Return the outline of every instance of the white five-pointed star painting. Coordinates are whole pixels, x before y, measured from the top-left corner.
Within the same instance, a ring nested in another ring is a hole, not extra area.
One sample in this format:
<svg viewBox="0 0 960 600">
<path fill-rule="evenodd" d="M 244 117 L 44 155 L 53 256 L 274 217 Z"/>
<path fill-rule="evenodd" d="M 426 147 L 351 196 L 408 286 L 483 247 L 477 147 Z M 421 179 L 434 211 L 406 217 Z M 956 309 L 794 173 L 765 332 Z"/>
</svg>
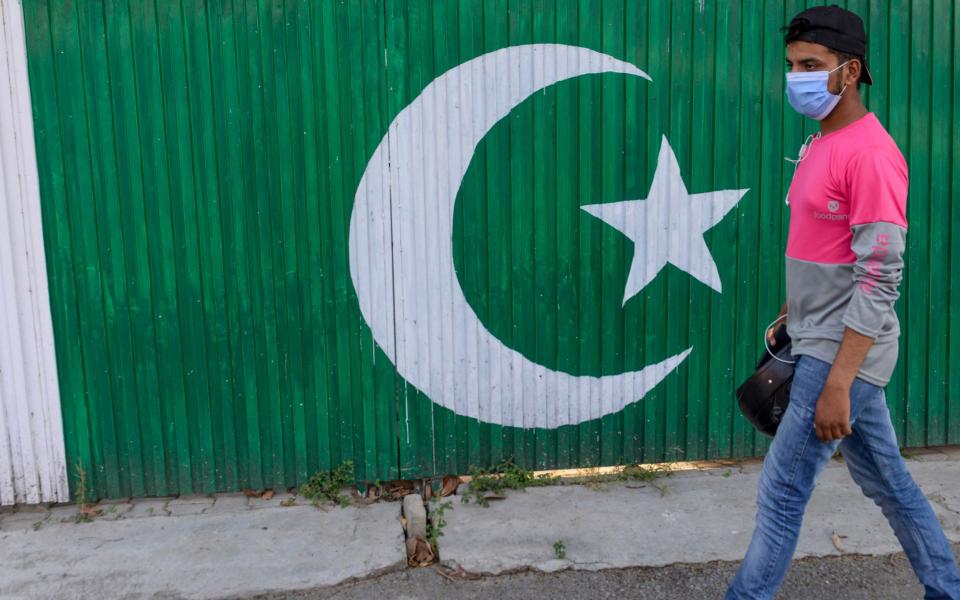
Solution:
<svg viewBox="0 0 960 600">
<path fill-rule="evenodd" d="M 703 237 L 704 232 L 715 226 L 739 201 L 749 189 L 727 190 L 690 194 L 682 179 L 676 156 L 664 135 L 661 143 L 656 170 L 647 198 L 581 206 L 583 210 L 602 220 L 628 237 L 634 243 L 634 254 L 623 297 L 624 304 L 646 286 L 668 262 L 719 292 L 723 291 L 717 266 Z"/>
</svg>

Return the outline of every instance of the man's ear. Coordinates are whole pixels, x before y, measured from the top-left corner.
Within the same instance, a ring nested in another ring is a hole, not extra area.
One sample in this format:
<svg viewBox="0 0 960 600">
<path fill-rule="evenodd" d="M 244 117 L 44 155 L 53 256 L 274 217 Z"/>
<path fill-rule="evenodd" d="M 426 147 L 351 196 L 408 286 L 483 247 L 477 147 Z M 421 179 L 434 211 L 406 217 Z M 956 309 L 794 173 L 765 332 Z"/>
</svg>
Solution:
<svg viewBox="0 0 960 600">
<path fill-rule="evenodd" d="M 862 62 L 858 59 L 852 59 L 850 63 L 848 63 L 844 76 L 844 83 L 855 88 L 857 83 L 860 79 L 862 67 Z"/>
</svg>

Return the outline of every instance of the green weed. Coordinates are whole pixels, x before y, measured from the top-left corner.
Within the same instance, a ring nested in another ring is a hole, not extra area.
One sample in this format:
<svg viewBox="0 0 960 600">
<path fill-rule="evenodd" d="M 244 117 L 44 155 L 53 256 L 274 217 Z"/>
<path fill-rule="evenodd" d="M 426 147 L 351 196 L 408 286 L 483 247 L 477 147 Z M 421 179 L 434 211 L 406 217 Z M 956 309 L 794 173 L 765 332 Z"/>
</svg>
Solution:
<svg viewBox="0 0 960 600">
<path fill-rule="evenodd" d="M 445 511 L 452 508 L 452 504 L 449 500 L 441 503 L 435 496 L 431 501 L 432 506 L 430 508 L 427 521 L 427 540 L 431 547 L 435 556 L 439 556 L 439 539 L 443 534 L 443 528 L 447 525 L 444 516 Z"/>
<path fill-rule="evenodd" d="M 299 494 L 316 504 L 322 501 L 330 501 L 340 506 L 347 506 L 350 502 L 349 498 L 340 493 L 344 486 L 351 482 L 353 477 L 353 461 L 346 461 L 332 471 L 322 471 L 315 474 L 297 490 Z"/>
<path fill-rule="evenodd" d="M 559 540 L 554 543 L 553 547 L 555 555 L 558 559 L 565 559 L 566 550 L 564 542 L 561 540 Z"/>
<path fill-rule="evenodd" d="M 518 489 L 522 490 L 527 488 L 554 484 L 561 478 L 545 474 L 534 475 L 532 471 L 523 468 L 513 463 L 512 459 L 508 459 L 488 470 L 472 468 L 470 473 L 471 479 L 468 488 L 462 497 L 462 502 L 467 503 L 473 501 L 482 506 L 489 506 L 489 499 L 502 496 L 503 492 L 508 489 Z"/>
<path fill-rule="evenodd" d="M 625 466 L 619 475 L 620 480 L 630 480 L 639 481 L 650 485 L 658 490 L 662 496 L 667 495 L 668 491 L 666 487 L 657 481 L 662 478 L 672 476 L 672 470 L 666 464 L 661 464 L 646 466 L 635 464 Z"/>
<path fill-rule="evenodd" d="M 78 513 L 71 519 L 76 523 L 83 523 L 90 522 L 103 512 L 98 509 L 92 509 L 90 505 L 91 500 L 88 489 L 87 474 L 80 461 L 78 460 L 75 465 L 76 482 L 76 488 L 74 492 L 74 497 L 78 507 Z"/>
<path fill-rule="evenodd" d="M 667 465 L 659 464 L 650 466 L 646 466 L 638 464 L 626 465 L 619 475 L 619 479 L 624 480 L 632 480 L 644 482 L 650 482 L 660 478 L 672 475 L 672 471 Z"/>
</svg>

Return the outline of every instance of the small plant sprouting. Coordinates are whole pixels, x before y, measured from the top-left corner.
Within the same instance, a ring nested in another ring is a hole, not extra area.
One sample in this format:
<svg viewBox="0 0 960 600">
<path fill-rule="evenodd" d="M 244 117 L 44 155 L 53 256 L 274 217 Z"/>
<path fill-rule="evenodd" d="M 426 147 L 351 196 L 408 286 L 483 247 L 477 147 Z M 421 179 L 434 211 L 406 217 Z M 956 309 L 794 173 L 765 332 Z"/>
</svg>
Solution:
<svg viewBox="0 0 960 600">
<path fill-rule="evenodd" d="M 553 545 L 555 556 L 559 559 L 564 559 L 566 554 L 566 549 L 563 540 L 557 540 Z"/>
<path fill-rule="evenodd" d="M 76 489 L 74 494 L 76 502 L 81 509 L 81 510 L 86 507 L 88 500 L 88 494 L 86 476 L 86 472 L 79 459 L 75 465 L 75 471 L 77 484 Z"/>
<path fill-rule="evenodd" d="M 624 467 L 620 475 L 620 480 L 635 480 L 645 482 L 649 482 L 665 476 L 669 476 L 673 473 L 668 466 L 663 464 L 646 466 L 638 464 L 632 464 Z"/>
<path fill-rule="evenodd" d="M 726 469 L 722 475 L 723 477 L 728 478 L 732 475 L 732 472 L 730 468 Z"/>
<path fill-rule="evenodd" d="M 472 468 L 470 472 L 471 478 L 468 489 L 462 497 L 462 502 L 469 503 L 471 499 L 481 506 L 489 506 L 489 498 L 498 497 L 507 489 L 518 489 L 555 484 L 561 478 L 546 474 L 536 475 L 531 471 L 523 468 L 513 463 L 512 459 L 508 459 L 489 470 L 480 470 Z"/>
<path fill-rule="evenodd" d="M 446 524 L 444 516 L 445 511 L 452 508 L 452 504 L 450 501 L 440 502 L 437 497 L 433 497 L 427 521 L 427 540 L 435 556 L 439 556 L 439 537 L 443 535 L 443 529 Z"/>
<path fill-rule="evenodd" d="M 663 497 L 668 494 L 667 488 L 658 482 L 658 479 L 672 475 L 672 471 L 668 465 L 660 464 L 647 466 L 636 464 L 625 466 L 619 475 L 620 480 L 634 480 L 648 483 L 659 491 Z"/>
<path fill-rule="evenodd" d="M 331 501 L 340 506 L 345 506 L 350 503 L 350 499 L 339 492 L 352 481 L 353 471 L 353 461 L 345 461 L 334 470 L 317 472 L 304 484 L 298 490 L 299 494 L 316 504 L 322 501 Z"/>
<path fill-rule="evenodd" d="M 99 516 L 103 511 L 92 509 L 90 505 L 90 499 L 87 480 L 87 474 L 79 459 L 75 465 L 76 482 L 76 489 L 74 493 L 74 497 L 78 507 L 78 512 L 73 518 L 74 523 L 83 523 L 92 521 L 94 517 Z"/>
</svg>

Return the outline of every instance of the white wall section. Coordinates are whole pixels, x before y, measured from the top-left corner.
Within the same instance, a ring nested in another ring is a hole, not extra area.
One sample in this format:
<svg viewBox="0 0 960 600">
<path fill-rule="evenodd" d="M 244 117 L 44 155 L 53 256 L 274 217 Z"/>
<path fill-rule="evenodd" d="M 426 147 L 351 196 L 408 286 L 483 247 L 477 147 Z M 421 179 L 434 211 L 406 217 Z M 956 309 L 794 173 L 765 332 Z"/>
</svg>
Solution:
<svg viewBox="0 0 960 600">
<path fill-rule="evenodd" d="M 0 0 L 0 505 L 69 501 L 63 433 L 42 231 L 39 189 L 21 0 Z"/>
</svg>

